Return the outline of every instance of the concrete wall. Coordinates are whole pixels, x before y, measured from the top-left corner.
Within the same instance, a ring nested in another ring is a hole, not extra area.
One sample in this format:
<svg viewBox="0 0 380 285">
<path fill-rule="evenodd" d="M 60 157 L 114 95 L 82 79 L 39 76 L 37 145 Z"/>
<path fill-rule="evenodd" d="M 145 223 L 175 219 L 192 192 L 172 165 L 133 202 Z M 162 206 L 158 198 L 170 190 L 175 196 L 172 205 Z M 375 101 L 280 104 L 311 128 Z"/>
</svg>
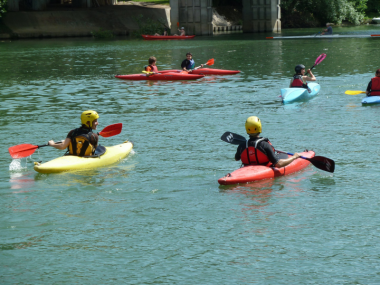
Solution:
<svg viewBox="0 0 380 285">
<path fill-rule="evenodd" d="M 253 33 L 261 32 L 277 32 L 281 31 L 281 24 L 280 17 L 281 19 L 280 6 L 280 0 L 243 0 L 243 32 L 255 32 Z"/>
<path fill-rule="evenodd" d="M 171 9 L 170 13 L 171 29 L 172 34 L 179 34 L 177 23 L 179 23 L 180 27 L 185 27 L 186 35 L 212 35 L 213 31 L 212 24 L 212 0 L 170 0 L 170 5 Z"/>
<path fill-rule="evenodd" d="M 72 9 L 48 11 L 31 11 L 7 12 L 2 19 L 3 23 L 13 32 L 9 34 L 0 34 L 0 38 L 8 38 L 12 35 L 21 38 L 49 37 L 91 36 L 91 32 L 100 30 L 101 29 L 110 31 L 116 35 L 128 35 L 130 32 L 139 28 L 134 18 L 140 14 L 147 18 L 163 20 L 161 19 L 167 19 L 167 8 L 150 8 L 135 6 L 107 6 L 97 7 L 90 9 Z"/>
</svg>

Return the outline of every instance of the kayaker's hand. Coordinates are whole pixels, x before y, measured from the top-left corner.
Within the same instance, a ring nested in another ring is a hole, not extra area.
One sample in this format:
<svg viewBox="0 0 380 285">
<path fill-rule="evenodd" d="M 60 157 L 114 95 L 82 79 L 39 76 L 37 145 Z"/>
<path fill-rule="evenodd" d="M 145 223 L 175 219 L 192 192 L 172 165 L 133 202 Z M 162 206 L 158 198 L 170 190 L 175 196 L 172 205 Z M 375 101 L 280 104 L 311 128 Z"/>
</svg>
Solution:
<svg viewBox="0 0 380 285">
<path fill-rule="evenodd" d="M 48 145 L 51 146 L 55 144 L 54 141 L 55 140 L 50 140 L 49 142 L 48 140 Z"/>
<path fill-rule="evenodd" d="M 201 68 L 203 68 L 203 66 L 205 65 L 201 64 Z"/>
<path fill-rule="evenodd" d="M 300 154 L 296 153 L 292 156 L 296 158 L 295 159 L 299 158 L 302 156 Z"/>
<path fill-rule="evenodd" d="M 311 69 L 308 69 L 306 73 L 310 73 L 309 74 L 311 73 Z"/>
</svg>

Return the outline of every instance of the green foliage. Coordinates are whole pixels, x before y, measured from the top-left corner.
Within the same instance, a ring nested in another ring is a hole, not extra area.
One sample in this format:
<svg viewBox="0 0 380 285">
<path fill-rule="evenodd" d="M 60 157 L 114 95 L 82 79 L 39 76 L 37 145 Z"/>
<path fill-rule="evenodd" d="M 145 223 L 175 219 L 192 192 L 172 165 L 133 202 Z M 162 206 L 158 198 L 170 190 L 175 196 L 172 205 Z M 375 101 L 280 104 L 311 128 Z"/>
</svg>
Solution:
<svg viewBox="0 0 380 285">
<path fill-rule="evenodd" d="M 373 15 L 373 13 L 375 17 L 379 17 L 380 15 L 380 1 L 378 0 L 368 0 L 367 5 L 367 9 L 366 11 L 367 15 L 369 14 Z"/>
<path fill-rule="evenodd" d="M 94 36 L 92 37 L 99 38 L 104 38 L 102 39 L 109 38 L 113 38 L 114 36 L 112 32 L 111 31 L 99 29 L 98 31 L 93 31 L 90 33 Z"/>
<path fill-rule="evenodd" d="M 357 25 L 364 19 L 364 12 L 367 8 L 367 0 L 310 0 L 306 1 L 300 0 L 283 0 L 281 4 L 282 12 L 284 18 L 291 18 L 291 14 L 295 16 L 299 15 L 308 17 L 312 17 L 322 25 L 328 22 L 339 24 L 344 20 L 346 20 Z"/>
<path fill-rule="evenodd" d="M 7 0 L 0 0 L 0 19 L 4 13 L 5 15 L 7 3 Z"/>
<path fill-rule="evenodd" d="M 164 24 L 164 23 L 159 20 L 154 20 L 150 18 L 146 18 L 142 15 L 141 14 L 138 16 L 133 18 L 137 24 L 139 28 L 139 29 L 133 32 L 133 36 L 140 37 L 142 34 L 147 35 L 153 35 L 157 33 L 161 35 L 164 33 L 164 29 L 167 28 Z"/>
</svg>

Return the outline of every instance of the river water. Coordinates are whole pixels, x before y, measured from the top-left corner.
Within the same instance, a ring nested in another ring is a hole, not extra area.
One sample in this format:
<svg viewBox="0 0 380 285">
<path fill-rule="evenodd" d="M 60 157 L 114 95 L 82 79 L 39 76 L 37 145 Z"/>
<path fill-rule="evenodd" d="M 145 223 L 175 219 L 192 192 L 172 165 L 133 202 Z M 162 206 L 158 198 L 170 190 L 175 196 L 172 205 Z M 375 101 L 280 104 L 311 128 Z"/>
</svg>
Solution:
<svg viewBox="0 0 380 285">
<path fill-rule="evenodd" d="M 328 284 L 378 284 L 380 280 L 379 256 L 380 196 L 377 184 L 379 152 L 380 106 L 362 107 L 361 96 L 344 95 L 345 90 L 364 90 L 379 66 L 378 55 L 380 39 L 358 38 L 311 40 L 266 40 L 263 34 L 225 34 L 185 41 L 149 41 L 125 39 L 104 40 L 84 39 L 56 39 L 0 42 L 0 107 L 2 142 L 0 150 L 0 238 L 0 284 Z M 121 135 L 101 139 L 102 145 L 116 145 L 128 139 L 135 143 L 133 152 L 118 165 L 90 171 L 58 174 L 38 174 L 33 169 L 33 161 L 48 161 L 64 153 L 47 147 L 35 152 L 31 158 L 11 161 L 7 148 L 21 143 L 44 144 L 50 139 L 63 140 L 69 130 L 79 126 L 81 111 L 94 108 L 100 114 L 99 130 L 112 123 L 124 123 Z M 216 180 L 241 166 L 234 159 L 236 148 L 219 140 L 225 130 L 245 135 L 244 122 L 251 115 L 258 115 L 263 123 L 263 135 L 270 138 L 275 147 L 291 152 L 300 152 L 307 148 L 336 161 L 335 174 L 319 170 L 312 166 L 292 175 L 245 185 L 219 186 Z M 222 77 L 213 76 L 190 82 L 131 82 L 115 79 L 113 75 L 139 73 L 151 55 L 156 56 L 159 69 L 178 68 L 187 51 L 192 52 L 197 65 L 215 59 L 214 68 L 242 70 L 239 75 Z M 309 101 L 287 105 L 282 104 L 279 97 L 280 89 L 287 86 L 297 63 L 311 67 L 320 53 L 327 53 L 326 59 L 313 70 L 321 86 L 320 94 Z M 340 29 L 348 33 L 379 33 L 380 26 Z M 316 31 L 297 30 L 300 35 Z M 283 34 L 296 34 L 296 29 Z"/>
</svg>

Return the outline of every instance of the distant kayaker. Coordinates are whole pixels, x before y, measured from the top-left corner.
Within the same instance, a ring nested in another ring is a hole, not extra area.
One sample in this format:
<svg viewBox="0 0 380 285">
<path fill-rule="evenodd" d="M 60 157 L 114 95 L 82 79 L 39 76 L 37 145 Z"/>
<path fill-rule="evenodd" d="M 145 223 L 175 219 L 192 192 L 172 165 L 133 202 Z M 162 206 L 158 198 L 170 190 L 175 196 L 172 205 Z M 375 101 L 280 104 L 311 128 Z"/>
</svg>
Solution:
<svg viewBox="0 0 380 285">
<path fill-rule="evenodd" d="M 327 29 L 323 30 L 322 35 L 332 35 L 333 33 L 333 31 L 330 23 L 326 23 L 326 25 Z"/>
<path fill-rule="evenodd" d="M 185 28 L 184 27 L 180 27 L 182 28 L 177 30 L 181 33 L 178 35 L 179 34 L 174 34 L 174 36 L 185 36 L 186 35 L 185 30 Z"/>
<path fill-rule="evenodd" d="M 156 61 L 157 61 L 155 57 L 153 56 L 148 59 L 149 66 L 145 66 L 145 71 L 155 73 L 159 73 L 158 69 L 156 65 Z"/>
<path fill-rule="evenodd" d="M 298 88 L 303 88 L 308 89 L 307 85 L 307 81 L 316 81 L 316 77 L 313 74 L 309 68 L 307 71 L 307 73 L 309 73 L 311 77 L 307 76 L 305 76 L 305 66 L 301 64 L 300 64 L 295 67 L 295 71 L 296 73 L 293 77 L 290 82 L 289 88 L 295 87 Z"/>
<path fill-rule="evenodd" d="M 164 30 L 164 32 L 162 36 L 167 36 L 168 36 L 167 29 L 166 27 Z M 155 32 L 155 36 L 161 36 L 160 34 L 156 33 Z"/>
<path fill-rule="evenodd" d="M 82 126 L 76 129 L 71 130 L 68 134 L 65 140 L 60 143 L 56 143 L 52 140 L 48 141 L 48 145 L 61 150 L 68 148 L 68 153 L 73 155 L 80 156 L 89 156 L 94 155 L 96 147 L 98 146 L 98 134 L 92 131 L 97 129 L 98 124 L 98 120 L 99 116 L 97 112 L 92 110 L 86 110 L 81 115 L 81 120 Z"/>
<path fill-rule="evenodd" d="M 195 62 L 192 58 L 192 55 L 189 51 L 186 55 L 186 59 L 181 63 L 181 66 L 182 70 L 186 71 L 190 71 L 194 69 L 195 67 Z M 201 67 L 203 67 L 203 64 L 201 64 Z"/>
<path fill-rule="evenodd" d="M 241 160 L 244 165 L 266 165 L 270 164 L 278 168 L 283 167 L 289 164 L 296 159 L 301 156 L 296 152 L 293 156 L 289 157 L 285 154 L 275 154 L 275 150 L 270 142 L 267 138 L 259 137 L 262 130 L 261 120 L 256 116 L 252 116 L 247 119 L 245 124 L 246 132 L 250 137 L 248 141 L 239 145 L 236 152 L 235 157 L 235 161 Z"/>
<path fill-rule="evenodd" d="M 380 96 L 380 70 L 379 68 L 376 72 L 375 77 L 372 78 L 367 87 L 367 88 L 366 92 L 367 96 Z"/>
</svg>

